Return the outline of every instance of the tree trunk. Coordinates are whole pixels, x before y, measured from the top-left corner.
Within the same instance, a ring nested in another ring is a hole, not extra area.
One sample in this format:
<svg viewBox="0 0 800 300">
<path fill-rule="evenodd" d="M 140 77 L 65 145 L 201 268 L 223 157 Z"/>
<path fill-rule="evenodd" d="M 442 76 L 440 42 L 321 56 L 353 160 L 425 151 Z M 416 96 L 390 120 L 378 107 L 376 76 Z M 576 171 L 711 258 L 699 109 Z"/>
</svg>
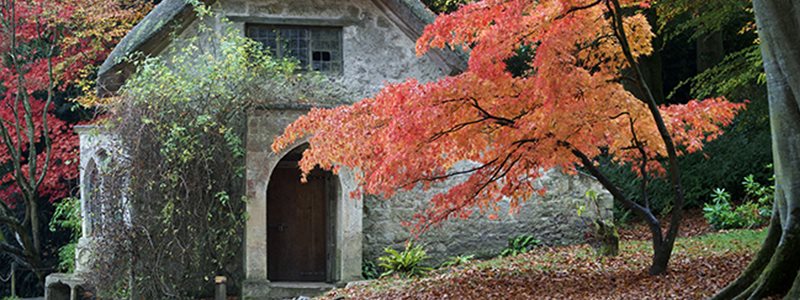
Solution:
<svg viewBox="0 0 800 300">
<path fill-rule="evenodd" d="M 711 300 L 732 299 L 747 289 L 759 276 L 769 262 L 779 242 L 782 235 L 782 231 L 777 211 L 777 206 L 773 207 L 773 215 L 771 219 L 766 239 L 762 245 L 761 250 L 743 273 L 737 279 L 715 295 Z"/>
<path fill-rule="evenodd" d="M 659 104 L 665 104 L 663 74 L 663 65 L 661 51 L 663 40 L 658 34 L 652 39 L 653 53 L 650 55 L 638 58 L 643 77 L 650 89 L 653 96 Z M 645 10 L 645 15 L 653 28 L 658 28 L 658 20 L 657 11 L 654 9 Z M 636 95 L 641 99 L 645 99 L 646 95 Z"/>
<path fill-rule="evenodd" d="M 721 31 L 716 31 L 711 33 L 698 37 L 696 41 L 696 68 L 698 74 L 710 68 L 715 66 L 724 59 L 724 53 L 723 36 Z"/>
<path fill-rule="evenodd" d="M 756 278 L 747 272 L 719 294 L 714 299 L 757 299 L 784 294 L 787 299 L 798 299 L 800 292 L 800 277 L 797 276 L 800 265 L 800 222 L 800 161 L 800 47 L 800 34 L 800 3 L 794 0 L 753 0 L 768 86 L 773 153 L 776 181 L 774 216 L 768 238 L 758 255 L 747 271 L 761 269 Z M 772 246 L 773 230 L 780 228 L 780 236 L 776 246 Z M 749 283 L 743 291 L 735 293 L 729 291 L 740 290 L 744 283 Z M 764 255 L 769 257 L 769 262 L 762 268 Z"/>
</svg>

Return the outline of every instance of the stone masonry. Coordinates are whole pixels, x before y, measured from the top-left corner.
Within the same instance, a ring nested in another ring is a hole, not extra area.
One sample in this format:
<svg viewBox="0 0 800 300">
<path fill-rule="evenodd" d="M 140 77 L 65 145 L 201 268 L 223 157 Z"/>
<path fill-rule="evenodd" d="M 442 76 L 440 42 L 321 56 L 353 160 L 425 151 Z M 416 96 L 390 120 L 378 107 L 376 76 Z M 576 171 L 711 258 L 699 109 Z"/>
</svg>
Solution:
<svg viewBox="0 0 800 300">
<path fill-rule="evenodd" d="M 450 256 L 471 254 L 481 257 L 496 256 L 507 244 L 508 239 L 521 235 L 531 235 L 548 245 L 558 245 L 580 243 L 585 240 L 584 233 L 591 229 L 587 220 L 578 216 L 577 206 L 589 204 L 585 195 L 589 189 L 599 192 L 599 198 L 601 218 L 611 218 L 613 201 L 610 194 L 606 191 L 590 176 L 583 174 L 569 176 L 552 169 L 537 181 L 548 190 L 543 197 L 535 196 L 522 204 L 518 213 L 508 215 L 508 202 L 500 203 L 499 219 L 493 220 L 477 213 L 468 219 L 453 219 L 420 235 L 416 243 L 422 244 L 432 259 L 428 264 L 438 264 Z M 444 191 L 444 186 L 427 191 L 415 190 L 401 193 L 389 200 L 382 200 L 377 197 L 369 197 L 365 200 L 364 211 L 364 260 L 373 261 L 384 253 L 383 249 L 388 246 L 401 250 L 410 235 L 409 228 L 402 226 L 401 222 L 411 220 L 414 213 L 422 211 L 427 205 L 425 199 L 429 199 L 435 193 Z M 588 209 L 583 218 L 595 218 L 594 209 Z"/>
</svg>

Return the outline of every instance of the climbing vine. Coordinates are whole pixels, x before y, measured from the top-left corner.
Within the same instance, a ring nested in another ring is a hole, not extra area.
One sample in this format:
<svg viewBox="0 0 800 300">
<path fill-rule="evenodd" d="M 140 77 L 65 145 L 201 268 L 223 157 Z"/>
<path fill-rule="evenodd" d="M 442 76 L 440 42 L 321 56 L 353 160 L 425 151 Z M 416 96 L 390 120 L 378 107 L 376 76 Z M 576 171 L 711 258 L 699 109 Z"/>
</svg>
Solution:
<svg viewBox="0 0 800 300">
<path fill-rule="evenodd" d="M 242 282 L 240 252 L 242 248 L 246 198 L 244 194 L 244 137 L 248 112 L 273 102 L 302 99 L 309 101 L 333 94 L 335 89 L 319 74 L 299 73 L 297 61 L 273 58 L 258 43 L 243 37 L 233 26 L 211 27 L 203 24 L 215 17 L 207 7 L 197 5 L 197 34 L 192 37 L 176 39 L 163 56 L 143 58 L 128 57 L 137 69 L 108 108 L 110 114 L 97 133 L 115 141 L 114 155 L 102 175 L 102 191 L 94 201 L 103 204 L 102 220 L 119 220 L 100 226 L 95 245 L 104 252 L 93 259 L 94 274 L 92 280 L 102 297 L 129 297 L 138 299 L 191 298 L 209 293 L 209 280 L 217 275 L 228 276 L 231 283 Z"/>
</svg>

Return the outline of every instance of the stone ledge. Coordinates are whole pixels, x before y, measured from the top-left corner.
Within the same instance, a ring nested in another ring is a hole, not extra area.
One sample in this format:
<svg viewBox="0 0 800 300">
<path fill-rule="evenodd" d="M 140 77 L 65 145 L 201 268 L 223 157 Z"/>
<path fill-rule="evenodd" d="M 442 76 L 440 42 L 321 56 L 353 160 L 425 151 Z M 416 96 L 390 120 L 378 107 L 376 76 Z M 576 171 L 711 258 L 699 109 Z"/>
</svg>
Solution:
<svg viewBox="0 0 800 300">
<path fill-rule="evenodd" d="M 248 280 L 243 283 L 242 292 L 242 300 L 271 299 L 293 299 L 299 297 L 313 297 L 321 295 L 330 290 L 336 287 L 336 285 L 322 282 L 280 282 L 258 281 Z"/>
<path fill-rule="evenodd" d="M 269 299 L 270 286 L 270 282 L 266 280 L 245 280 L 242 285 L 242 300 L 248 300 Z"/>
<path fill-rule="evenodd" d="M 82 277 L 76 274 L 54 273 L 47 276 L 45 280 L 45 300 L 76 300 L 83 299 L 79 293 L 85 290 L 86 282 Z"/>
</svg>

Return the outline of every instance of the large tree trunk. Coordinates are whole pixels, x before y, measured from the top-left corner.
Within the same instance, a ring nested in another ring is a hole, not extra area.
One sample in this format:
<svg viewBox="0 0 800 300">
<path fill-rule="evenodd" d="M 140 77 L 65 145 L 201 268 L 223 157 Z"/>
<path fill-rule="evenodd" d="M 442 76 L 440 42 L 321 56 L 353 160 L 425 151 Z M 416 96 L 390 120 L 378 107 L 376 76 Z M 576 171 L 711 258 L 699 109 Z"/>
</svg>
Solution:
<svg viewBox="0 0 800 300">
<path fill-rule="evenodd" d="M 776 216 L 773 220 L 768 238 L 755 260 L 744 275 L 718 295 L 715 299 L 760 299 L 770 296 L 785 295 L 786 299 L 800 299 L 800 278 L 797 271 L 800 266 L 800 218 L 800 47 L 800 4 L 795 0 L 754 0 L 754 5 L 764 64 L 767 76 L 772 136 L 773 155 L 776 179 L 775 206 L 774 212 Z M 774 238 L 772 230 L 780 230 L 780 236 L 776 243 L 769 241 Z M 769 262 L 762 257 L 769 256 Z"/>
</svg>

